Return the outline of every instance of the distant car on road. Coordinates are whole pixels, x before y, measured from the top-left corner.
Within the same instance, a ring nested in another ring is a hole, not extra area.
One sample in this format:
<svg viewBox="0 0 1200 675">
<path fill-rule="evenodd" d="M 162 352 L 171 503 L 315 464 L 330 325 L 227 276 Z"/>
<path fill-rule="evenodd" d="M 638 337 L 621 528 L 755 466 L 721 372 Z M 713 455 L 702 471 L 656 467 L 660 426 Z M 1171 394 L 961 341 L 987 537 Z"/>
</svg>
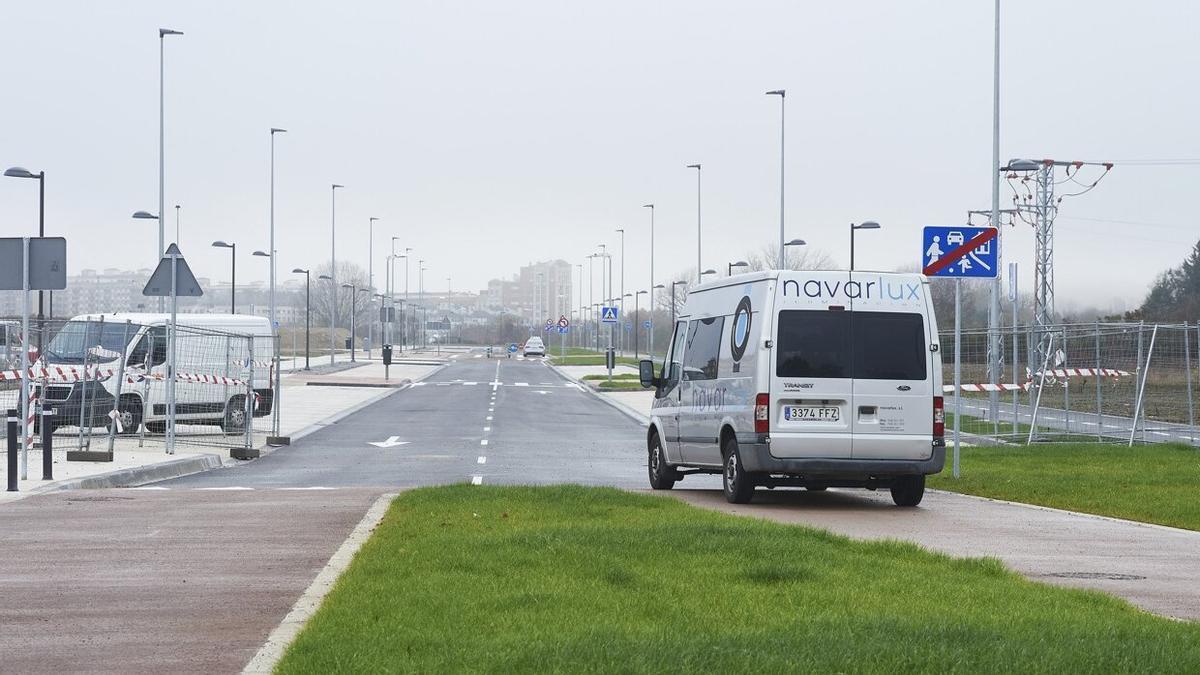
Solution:
<svg viewBox="0 0 1200 675">
<path fill-rule="evenodd" d="M 545 347 L 541 337 L 531 337 L 526 342 L 523 349 L 523 355 L 527 357 L 530 356 L 545 356 Z"/>
</svg>

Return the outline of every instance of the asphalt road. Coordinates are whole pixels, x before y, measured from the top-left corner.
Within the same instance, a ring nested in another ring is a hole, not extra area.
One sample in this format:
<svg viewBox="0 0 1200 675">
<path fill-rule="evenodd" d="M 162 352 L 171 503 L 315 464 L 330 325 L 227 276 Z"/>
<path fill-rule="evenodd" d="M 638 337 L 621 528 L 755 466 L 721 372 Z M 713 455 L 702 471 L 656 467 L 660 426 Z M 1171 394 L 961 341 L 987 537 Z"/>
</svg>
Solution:
<svg viewBox="0 0 1200 675">
<path fill-rule="evenodd" d="M 243 466 L 225 468 L 156 484 L 167 489 L 230 487 L 257 488 L 298 487 L 368 487 L 386 489 L 466 482 L 512 484 L 575 483 L 640 488 L 646 485 L 643 426 L 556 373 L 541 360 L 477 358 L 482 352 L 466 353 L 428 378 L 294 443 L 290 447 Z"/>
</svg>

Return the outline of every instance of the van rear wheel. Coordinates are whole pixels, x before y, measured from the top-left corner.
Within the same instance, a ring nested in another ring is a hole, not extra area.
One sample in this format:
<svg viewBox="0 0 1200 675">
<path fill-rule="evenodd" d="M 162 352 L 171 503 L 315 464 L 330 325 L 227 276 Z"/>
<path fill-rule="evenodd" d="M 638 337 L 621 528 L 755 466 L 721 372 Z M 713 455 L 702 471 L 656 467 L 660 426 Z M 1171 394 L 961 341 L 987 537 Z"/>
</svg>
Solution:
<svg viewBox="0 0 1200 675">
<path fill-rule="evenodd" d="M 890 490 L 894 502 L 897 506 L 906 507 L 916 507 L 922 500 L 925 488 L 925 475 L 907 476 L 896 479 Z"/>
<path fill-rule="evenodd" d="M 751 501 L 755 487 L 753 476 L 746 472 L 742 463 L 736 441 L 733 437 L 728 437 L 721 448 L 724 459 L 723 482 L 724 494 L 728 502 L 738 504 L 745 504 Z"/>
<path fill-rule="evenodd" d="M 667 464 L 660 439 L 656 433 L 651 439 L 648 457 L 648 474 L 651 487 L 656 490 L 670 490 L 680 477 L 677 471 Z"/>
</svg>

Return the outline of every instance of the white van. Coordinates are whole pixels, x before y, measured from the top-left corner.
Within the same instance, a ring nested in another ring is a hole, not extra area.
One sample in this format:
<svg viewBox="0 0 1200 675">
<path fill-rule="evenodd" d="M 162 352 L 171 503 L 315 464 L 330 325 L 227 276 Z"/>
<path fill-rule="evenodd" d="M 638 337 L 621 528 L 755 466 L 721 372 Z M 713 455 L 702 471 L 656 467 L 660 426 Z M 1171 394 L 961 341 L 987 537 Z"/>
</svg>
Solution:
<svg viewBox="0 0 1200 675">
<path fill-rule="evenodd" d="M 812 491 L 833 487 L 889 488 L 897 506 L 916 506 L 922 499 L 926 475 L 940 472 L 945 461 L 944 416 L 938 332 L 927 278 L 918 274 L 830 271 L 764 271 L 712 281 L 695 287 L 688 295 L 660 370 L 650 361 L 640 361 L 641 384 L 656 390 L 647 437 L 649 479 L 653 489 L 669 489 L 686 474 L 722 473 L 726 500 L 736 503 L 750 502 L 755 487 L 802 486 Z"/>
<path fill-rule="evenodd" d="M 43 392 L 45 402 L 56 410 L 54 426 L 103 426 L 109 423 L 109 412 L 118 409 L 123 433 L 134 434 L 144 422 L 148 433 L 166 432 L 166 376 L 168 314 L 112 313 L 79 315 L 64 324 L 46 346 L 39 359 L 45 367 L 81 370 L 86 358 L 88 366 L 103 371 L 119 368 L 123 355 L 130 376 L 149 376 L 140 383 L 121 382 L 120 405 L 115 405 L 118 377 L 99 377 L 86 382 L 50 381 Z M 176 351 L 176 371 L 181 377 L 210 378 L 210 382 L 180 380 L 176 387 L 176 419 L 179 424 L 217 425 L 229 434 L 245 430 L 245 386 L 226 384 L 222 378 L 243 379 L 251 343 L 245 336 L 253 336 L 253 386 L 256 396 L 253 417 L 269 415 L 274 402 L 272 372 L 268 365 L 274 355 L 272 332 L 268 318 L 246 315 L 177 314 Z"/>
</svg>

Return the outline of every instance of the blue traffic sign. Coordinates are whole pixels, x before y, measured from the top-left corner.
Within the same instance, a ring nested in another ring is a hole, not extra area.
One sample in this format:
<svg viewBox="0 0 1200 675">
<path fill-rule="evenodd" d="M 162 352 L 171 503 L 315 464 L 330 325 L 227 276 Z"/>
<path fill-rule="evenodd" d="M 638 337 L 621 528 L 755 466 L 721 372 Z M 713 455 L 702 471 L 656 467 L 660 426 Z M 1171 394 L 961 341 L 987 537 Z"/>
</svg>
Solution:
<svg viewBox="0 0 1200 675">
<path fill-rule="evenodd" d="M 519 347 L 516 343 L 513 343 L 508 346 L 508 350 L 510 353 L 514 353 L 518 351 Z"/>
<path fill-rule="evenodd" d="M 647 329 L 651 329 L 652 324 L 650 320 L 646 320 L 642 322 L 642 327 Z"/>
<path fill-rule="evenodd" d="M 601 309 L 601 322 L 606 323 L 617 323 L 618 319 L 619 311 L 618 307 L 604 306 Z"/>
<path fill-rule="evenodd" d="M 923 231 L 921 268 L 924 274 L 933 277 L 966 278 L 995 278 L 998 273 L 998 249 L 995 228 L 962 226 L 951 227 L 937 226 L 926 226 Z"/>
<path fill-rule="evenodd" d="M 557 330 L 559 334 L 565 334 L 569 333 L 569 329 L 570 330 L 568 326 L 559 326 Z"/>
</svg>

